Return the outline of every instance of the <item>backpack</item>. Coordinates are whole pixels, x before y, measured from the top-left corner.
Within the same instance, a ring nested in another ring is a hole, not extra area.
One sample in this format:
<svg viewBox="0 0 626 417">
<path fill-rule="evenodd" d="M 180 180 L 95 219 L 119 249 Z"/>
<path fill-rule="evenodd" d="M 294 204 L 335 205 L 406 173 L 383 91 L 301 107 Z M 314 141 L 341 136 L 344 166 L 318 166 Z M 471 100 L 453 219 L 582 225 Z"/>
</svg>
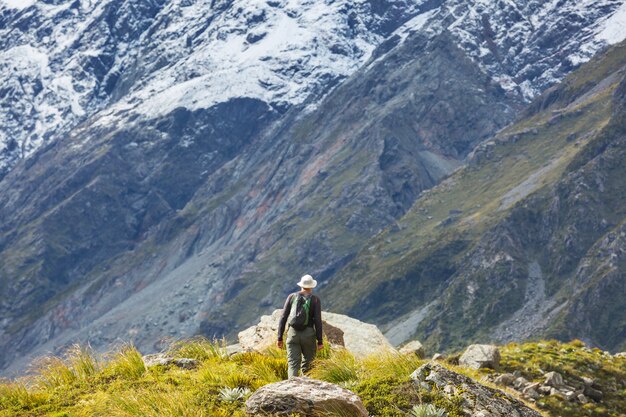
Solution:
<svg viewBox="0 0 626 417">
<path fill-rule="evenodd" d="M 304 330 L 308 326 L 312 301 L 313 296 L 305 296 L 301 294 L 296 293 L 292 298 L 292 304 L 288 324 L 296 330 Z"/>
</svg>

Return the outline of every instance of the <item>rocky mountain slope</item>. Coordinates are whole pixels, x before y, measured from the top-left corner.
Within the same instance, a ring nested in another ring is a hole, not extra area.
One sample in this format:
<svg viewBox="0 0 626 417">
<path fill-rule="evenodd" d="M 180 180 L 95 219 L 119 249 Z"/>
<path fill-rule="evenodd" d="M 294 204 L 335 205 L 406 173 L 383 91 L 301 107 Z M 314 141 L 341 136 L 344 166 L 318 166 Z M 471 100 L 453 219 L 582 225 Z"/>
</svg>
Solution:
<svg viewBox="0 0 626 417">
<path fill-rule="evenodd" d="M 397 224 L 379 235 L 324 289 L 328 299 L 332 298 L 332 306 L 387 325 L 387 335 L 396 342 L 415 334 L 431 346 L 457 346 L 470 340 L 494 340 L 507 341 L 544 335 L 564 339 L 576 337 L 606 349 L 624 349 L 623 317 L 624 305 L 619 296 L 624 290 L 624 180 L 626 172 L 624 149 L 625 130 L 626 46 L 622 44 L 569 76 L 564 83 L 548 91 L 530 107 L 525 118 L 501 131 L 491 140 L 479 145 L 469 158 L 469 164 L 456 172 L 435 188 L 421 195 L 411 209 Z M 340 291 L 350 297 L 333 297 L 329 294 Z M 399 320 L 394 315 L 400 311 L 406 315 Z M 355 282 L 354 275 L 364 278 Z"/>
<path fill-rule="evenodd" d="M 75 340 L 90 340 L 95 347 L 132 338 L 142 349 L 157 350 L 164 336 L 231 334 L 280 303 L 301 272 L 312 272 L 322 283 L 329 305 L 384 323 L 391 320 L 383 313 L 393 300 L 394 283 L 407 276 L 395 269 L 361 270 L 363 249 L 373 246 L 369 239 L 392 224 L 391 232 L 406 230 L 396 219 L 412 215 L 416 198 L 457 169 L 476 146 L 513 121 L 530 98 L 559 79 L 606 44 L 622 40 L 623 2 L 501 3 L 369 1 L 322 4 L 292 1 L 260 2 L 229 1 L 133 3 L 113 0 L 108 2 L 36 3 L 17 9 L 13 1 L 2 7 L 3 51 L 11 52 L 16 71 L 7 71 L 2 107 L 15 109 L 2 114 L 4 178 L 0 182 L 0 300 L 0 366 L 23 367 L 29 353 L 58 349 Z M 551 153 L 538 146 L 530 159 L 537 175 L 519 188 L 507 188 L 512 205 L 554 169 L 538 169 Z M 456 241 L 437 252 L 438 259 L 461 254 L 470 244 Z M 350 282 L 362 287 L 363 304 L 344 299 Z M 445 261 L 427 266 L 438 279 L 452 270 Z M 472 156 L 477 163 L 494 149 L 487 143 Z M 577 153 L 570 140 L 566 157 L 554 164 L 559 168 Z M 606 119 L 606 108 L 599 103 L 593 121 Z M 388 293 L 375 286 L 384 278 L 393 290 Z M 448 208 L 449 217 L 458 217 L 458 207 Z M 397 262 L 407 259 L 403 251 L 395 251 Z M 432 344 L 454 344 L 454 340 L 432 340 Z M 498 213 L 509 214 L 509 202 Z"/>
</svg>

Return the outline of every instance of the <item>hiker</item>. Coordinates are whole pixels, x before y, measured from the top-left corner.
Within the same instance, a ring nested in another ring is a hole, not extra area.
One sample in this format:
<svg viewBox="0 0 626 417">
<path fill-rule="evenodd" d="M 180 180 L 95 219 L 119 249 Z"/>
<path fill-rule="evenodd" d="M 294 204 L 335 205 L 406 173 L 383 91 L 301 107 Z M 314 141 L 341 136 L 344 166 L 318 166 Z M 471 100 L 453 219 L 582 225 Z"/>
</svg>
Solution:
<svg viewBox="0 0 626 417">
<path fill-rule="evenodd" d="M 316 355 L 316 351 L 323 348 L 321 310 L 321 303 L 319 297 L 312 294 L 312 290 L 316 287 L 317 283 L 311 275 L 304 275 L 300 280 L 297 285 L 301 287 L 301 291 L 289 295 L 284 305 L 281 318 L 279 324 L 277 346 L 283 348 L 283 335 L 286 325 L 288 325 L 286 346 L 288 362 L 288 378 L 299 376 L 301 368 L 303 374 L 309 370 Z"/>
</svg>

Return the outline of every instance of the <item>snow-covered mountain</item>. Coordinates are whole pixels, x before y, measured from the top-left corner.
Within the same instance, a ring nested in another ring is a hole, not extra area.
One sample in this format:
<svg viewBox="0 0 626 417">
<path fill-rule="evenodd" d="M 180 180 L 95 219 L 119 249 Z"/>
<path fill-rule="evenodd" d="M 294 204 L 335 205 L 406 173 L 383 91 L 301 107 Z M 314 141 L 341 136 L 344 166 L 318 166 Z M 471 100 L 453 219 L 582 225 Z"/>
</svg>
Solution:
<svg viewBox="0 0 626 417">
<path fill-rule="evenodd" d="M 480 63 L 481 67 L 506 90 L 521 92 L 526 100 L 530 100 L 550 86 L 559 81 L 575 67 L 588 60 L 600 49 L 608 44 L 615 44 L 626 38 L 626 3 L 622 0 L 553 0 L 549 1 L 507 0 L 480 0 L 476 1 L 447 1 L 426 15 L 416 17 L 417 28 L 432 35 L 446 30 L 451 32 L 461 46 L 473 60 Z"/>
<path fill-rule="evenodd" d="M 238 97 L 259 98 L 281 112 L 295 104 L 302 104 L 310 95 L 321 96 L 330 87 L 356 70 L 391 30 L 419 11 L 420 2 L 401 0 L 379 2 L 286 0 L 269 1 L 229 0 L 126 1 L 122 0 L 83 1 L 3 1 L 0 10 L 0 80 L 3 113 L 0 120 L 0 173 L 5 172 L 20 159 L 26 158 L 45 142 L 60 137 L 74 126 L 101 111 L 102 123 L 122 122 L 118 116 L 129 112 L 149 118 L 169 113 L 176 107 L 203 108 Z"/>
<path fill-rule="evenodd" d="M 29 156 L 44 143 L 57 138 L 100 111 L 100 117 L 134 113 L 148 118 L 166 114 L 177 107 L 204 108 L 237 97 L 259 98 L 279 111 L 325 94 L 330 87 L 356 71 L 387 36 L 398 27 L 395 36 L 418 30 L 432 35 L 448 30 L 458 39 L 459 45 L 507 90 L 519 90 L 527 100 L 562 78 L 574 67 L 589 59 L 600 47 L 625 39 L 626 4 L 621 0 L 582 1 L 453 1 L 399 0 L 391 1 L 229 0 L 125 1 L 119 0 L 33 1 L 6 0 L 0 3 L 0 107 L 0 174 L 5 174 L 19 160 Z M 101 123 L 121 123 L 123 119 L 107 117 Z"/>
<path fill-rule="evenodd" d="M 420 194 L 454 171 L 476 145 L 514 120 L 529 101 L 603 48 L 626 37 L 626 1 L 589 1 L 333 0 L 27 1 L 0 1 L 0 181 L 0 352 L 0 367 L 22 367 L 27 353 L 59 349 L 75 339 L 89 339 L 96 347 L 130 337 L 141 347 L 156 348 L 164 333 L 174 337 L 231 333 L 280 301 L 292 285 L 290 276 L 301 269 L 315 274 L 323 285 L 332 280 L 371 238 L 408 211 Z"/>
</svg>

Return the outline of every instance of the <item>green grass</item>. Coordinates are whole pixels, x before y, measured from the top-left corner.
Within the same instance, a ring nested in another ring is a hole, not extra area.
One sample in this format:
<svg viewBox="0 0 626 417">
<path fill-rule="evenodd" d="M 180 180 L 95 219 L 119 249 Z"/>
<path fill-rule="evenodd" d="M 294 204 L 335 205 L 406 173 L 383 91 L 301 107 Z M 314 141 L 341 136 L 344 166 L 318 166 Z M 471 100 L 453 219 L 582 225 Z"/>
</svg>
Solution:
<svg viewBox="0 0 626 417">
<path fill-rule="evenodd" d="M 196 339 L 175 344 L 169 353 L 176 357 L 190 356 L 199 360 L 199 366 L 191 371 L 169 366 L 157 366 L 146 369 L 141 362 L 141 354 L 130 344 L 110 354 L 98 355 L 88 348 L 73 346 L 63 357 L 46 357 L 36 362 L 31 375 L 14 381 L 0 381 L 0 417 L 100 417 L 215 416 L 242 417 L 246 415 L 244 400 L 263 385 L 287 379 L 286 351 L 273 348 L 263 353 L 243 353 L 230 356 L 223 354 L 223 343 Z M 320 354 L 309 376 L 340 385 L 358 394 L 371 416 L 409 416 L 416 405 L 429 404 L 445 411 L 449 417 L 463 416 L 460 400 L 450 399 L 436 392 L 424 391 L 411 381 L 410 374 L 424 362 L 414 356 L 388 355 L 357 359 L 344 350 L 337 350 L 326 348 Z M 566 347 L 546 341 L 546 347 L 538 351 L 535 344 L 506 346 L 503 353 L 503 365 L 508 370 L 519 369 L 529 377 L 538 376 L 538 368 L 545 365 L 542 358 L 549 354 L 559 354 Z M 596 352 L 592 351 L 561 369 L 568 378 L 576 374 L 576 367 L 597 369 Z M 617 378 L 625 375 L 615 371 L 626 367 L 626 358 L 604 366 L 596 375 L 618 384 Z M 625 394 L 616 392 L 604 407 L 611 409 L 623 404 Z M 545 405 L 552 415 L 559 415 L 559 403 Z M 453 368 L 475 378 L 482 376 L 478 372 Z M 563 414 L 568 416 L 586 414 Z"/>
<path fill-rule="evenodd" d="M 190 356 L 200 361 L 195 370 L 185 370 L 170 366 L 143 367 L 140 353 L 130 344 L 111 354 L 100 356 L 88 348 L 74 346 L 64 356 L 43 358 L 37 362 L 31 375 L 16 381 L 0 381 L 0 417 L 100 417 L 215 416 L 242 417 L 246 415 L 244 401 L 252 393 L 264 385 L 286 379 L 287 367 L 285 352 L 274 348 L 262 353 L 243 353 L 230 356 L 223 354 L 223 343 L 196 339 L 176 344 L 169 353 L 177 357 Z M 340 385 L 357 393 L 372 416 L 407 417 L 416 406 L 429 404 L 446 412 L 449 417 L 463 416 L 461 398 L 448 398 L 436 392 L 423 391 L 411 381 L 409 375 L 424 362 L 414 356 L 386 355 L 357 359 L 344 350 L 332 350 L 327 347 L 320 353 L 310 376 Z M 537 402 L 546 416 L 619 416 L 620 410 L 626 409 L 626 359 L 611 357 L 596 349 L 587 349 L 580 341 L 567 344 L 550 341 L 534 343 L 511 344 L 502 348 L 502 372 L 519 370 L 530 380 L 540 380 L 544 371 L 557 370 L 576 385 L 583 376 L 595 378 L 602 388 L 606 400 L 577 407 L 561 399 L 551 396 Z M 486 373 L 456 367 L 451 368 L 479 380 Z"/>
</svg>

